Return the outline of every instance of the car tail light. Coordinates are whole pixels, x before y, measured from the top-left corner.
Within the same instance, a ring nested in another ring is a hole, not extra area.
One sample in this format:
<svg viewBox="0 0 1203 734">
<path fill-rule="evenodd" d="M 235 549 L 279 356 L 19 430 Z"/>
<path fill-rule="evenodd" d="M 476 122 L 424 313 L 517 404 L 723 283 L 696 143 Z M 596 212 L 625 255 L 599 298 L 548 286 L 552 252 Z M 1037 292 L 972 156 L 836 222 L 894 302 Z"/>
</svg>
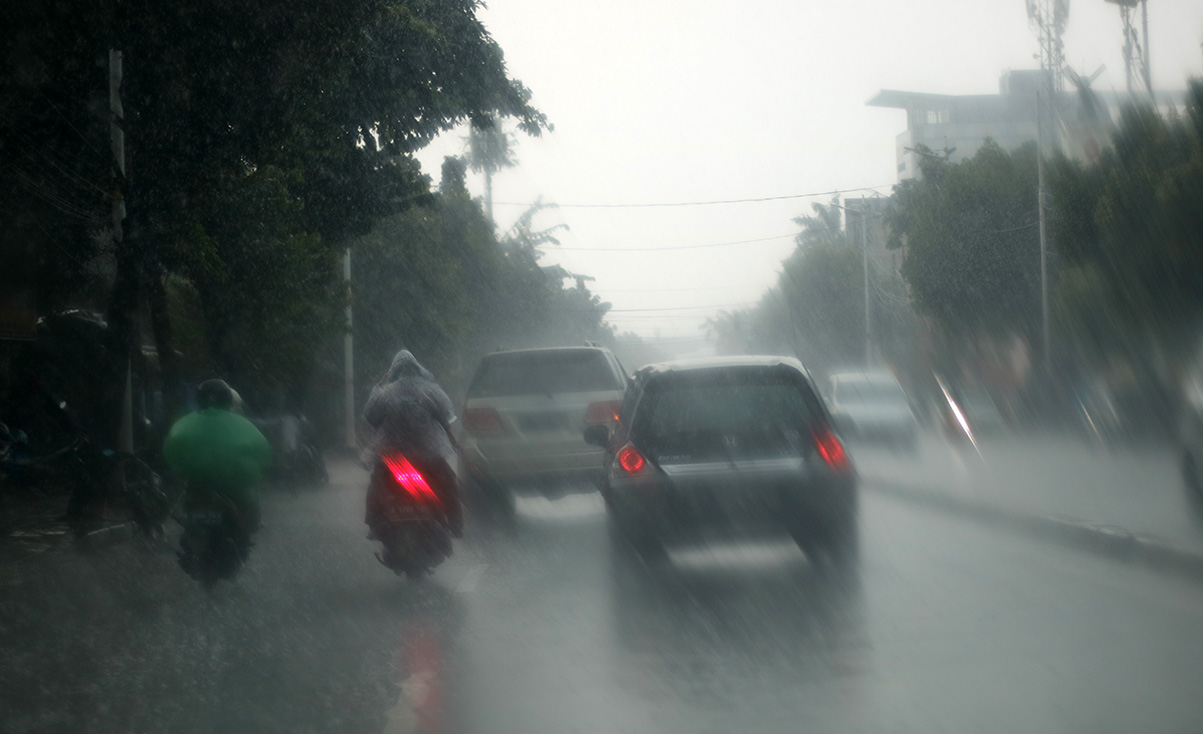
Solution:
<svg viewBox="0 0 1203 734">
<path fill-rule="evenodd" d="M 504 429 L 500 414 L 494 408 L 472 408 L 463 410 L 463 426 L 466 431 L 477 433 L 498 432 Z"/>
<path fill-rule="evenodd" d="M 842 444 L 830 427 L 822 426 L 814 431 L 812 435 L 818 452 L 829 467 L 838 473 L 848 473 L 851 469 L 851 462 Z"/>
<path fill-rule="evenodd" d="M 616 460 L 619 466 L 628 474 L 633 476 L 640 474 L 646 470 L 648 463 L 644 457 L 636 450 L 632 444 L 628 443 L 616 453 Z"/>
<path fill-rule="evenodd" d="M 621 401 L 603 401 L 591 403 L 586 410 L 585 421 L 586 424 L 600 424 L 617 422 L 621 405 Z"/>
<path fill-rule="evenodd" d="M 382 459 L 398 484 L 412 499 L 425 504 L 438 506 L 442 503 L 420 471 L 405 457 L 399 454 L 382 456 Z"/>
</svg>

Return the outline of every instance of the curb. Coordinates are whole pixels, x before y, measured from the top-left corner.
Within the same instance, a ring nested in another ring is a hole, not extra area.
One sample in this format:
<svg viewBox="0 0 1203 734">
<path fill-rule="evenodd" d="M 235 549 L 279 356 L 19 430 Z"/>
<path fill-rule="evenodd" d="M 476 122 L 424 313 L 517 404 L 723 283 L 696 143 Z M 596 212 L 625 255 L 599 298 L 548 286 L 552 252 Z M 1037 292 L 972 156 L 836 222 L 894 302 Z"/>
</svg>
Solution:
<svg viewBox="0 0 1203 734">
<path fill-rule="evenodd" d="M 865 489 L 989 525 L 1019 531 L 1031 536 L 1194 581 L 1203 584 L 1203 554 L 1184 549 L 1131 533 L 1115 526 L 1095 524 L 1055 517 L 1030 514 L 988 503 L 921 489 L 909 485 L 884 481 L 871 480 L 865 483 Z"/>
</svg>

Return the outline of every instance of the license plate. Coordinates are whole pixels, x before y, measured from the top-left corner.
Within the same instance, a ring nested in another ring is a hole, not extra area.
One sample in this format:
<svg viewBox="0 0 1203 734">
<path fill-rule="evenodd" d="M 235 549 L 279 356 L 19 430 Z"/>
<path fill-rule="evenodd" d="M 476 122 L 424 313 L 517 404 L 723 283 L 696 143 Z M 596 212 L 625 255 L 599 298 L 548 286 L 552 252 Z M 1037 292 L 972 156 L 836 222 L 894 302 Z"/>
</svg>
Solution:
<svg viewBox="0 0 1203 734">
<path fill-rule="evenodd" d="M 555 414 L 535 414 L 520 417 L 518 422 L 521 429 L 525 431 L 552 431 L 559 430 L 564 424 L 562 416 Z"/>
<path fill-rule="evenodd" d="M 385 518 L 391 522 L 405 522 L 421 520 L 429 517 L 429 511 L 419 506 L 393 506 L 385 509 Z"/>
<path fill-rule="evenodd" d="M 222 523 L 222 515 L 220 511 L 214 510 L 194 510 L 187 513 L 186 518 L 187 523 L 196 524 L 214 525 Z"/>
</svg>

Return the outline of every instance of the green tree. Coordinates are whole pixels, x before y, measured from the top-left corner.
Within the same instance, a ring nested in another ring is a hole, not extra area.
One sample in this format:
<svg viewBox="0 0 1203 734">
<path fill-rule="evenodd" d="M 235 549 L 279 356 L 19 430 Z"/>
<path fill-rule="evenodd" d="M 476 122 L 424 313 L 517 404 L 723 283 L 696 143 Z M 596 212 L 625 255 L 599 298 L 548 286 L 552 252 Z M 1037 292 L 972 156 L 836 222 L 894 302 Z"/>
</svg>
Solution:
<svg viewBox="0 0 1203 734">
<path fill-rule="evenodd" d="M 934 157 L 921 157 L 923 179 L 906 181 L 895 188 L 895 205 L 887 220 L 895 237 L 906 241 L 907 253 L 902 269 L 916 307 L 949 332 L 962 335 L 1019 333 L 1031 337 L 1040 317 L 1040 265 L 1034 144 L 1009 154 L 989 139 L 973 158 L 953 165 Z"/>
<path fill-rule="evenodd" d="M 828 204 L 812 203 L 812 214 L 795 217 L 792 221 L 802 229 L 796 237 L 796 242 L 799 247 L 836 246 L 844 244 L 846 240 L 842 225 L 841 209 L 837 193 Z"/>
<path fill-rule="evenodd" d="M 133 348 L 136 312 L 149 301 L 152 315 L 170 314 L 164 284 L 171 273 L 193 279 L 220 367 L 238 381 L 270 383 L 298 380 L 306 352 L 309 363 L 335 327 L 338 293 L 334 254 L 380 221 L 428 197 L 428 183 L 410 154 L 440 133 L 467 119 L 511 116 L 526 133 L 538 134 L 546 124 L 525 87 L 507 76 L 501 51 L 476 17 L 477 0 L 329 0 L 159 3 L 148 0 L 9 4 L 0 22 L 5 68 L 0 94 L 0 149 L 19 165 L 3 170 L 46 214 L 31 212 L 26 231 L 40 231 L 41 279 L 46 283 L 86 281 L 111 198 L 107 126 L 109 49 L 125 54 L 124 99 L 130 175 L 122 190 L 129 207 L 126 236 L 113 253 L 117 270 L 107 307 L 118 347 Z M 243 291 L 252 277 L 270 281 L 271 308 Z M 173 353 L 168 319 L 159 319 L 156 330 L 165 361 Z M 282 352 L 280 342 L 254 335 L 286 335 L 301 342 Z"/>
<path fill-rule="evenodd" d="M 1124 110 L 1112 143 L 1095 166 L 1086 167 L 1063 163 L 1055 168 L 1053 190 L 1059 207 L 1056 220 L 1068 234 L 1064 241 L 1065 270 L 1056 290 L 1056 318 L 1059 340 L 1067 345 L 1078 359 L 1098 364 L 1120 355 L 1139 363 L 1148 362 L 1150 347 L 1156 345 L 1171 355 L 1196 347 L 1203 311 L 1203 84 L 1193 81 L 1184 113 L 1163 117 L 1150 107 L 1133 106 Z"/>
</svg>

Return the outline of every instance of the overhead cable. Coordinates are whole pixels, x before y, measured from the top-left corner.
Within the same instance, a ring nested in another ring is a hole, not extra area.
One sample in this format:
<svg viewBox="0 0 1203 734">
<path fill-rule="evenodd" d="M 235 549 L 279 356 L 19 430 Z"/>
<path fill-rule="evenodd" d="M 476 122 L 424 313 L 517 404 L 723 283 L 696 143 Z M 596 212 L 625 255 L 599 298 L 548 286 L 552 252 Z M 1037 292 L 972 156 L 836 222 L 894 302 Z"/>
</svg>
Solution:
<svg viewBox="0 0 1203 734">
<path fill-rule="evenodd" d="M 734 199 L 669 202 L 635 203 L 560 203 L 553 205 L 559 208 L 653 208 L 722 205 L 765 202 L 800 199 L 836 195 L 843 193 L 863 191 L 873 191 L 893 185 L 884 184 L 878 186 L 841 189 L 819 192 L 762 197 Z M 494 206 L 518 206 L 529 207 L 530 203 L 508 202 L 494 202 Z"/>
</svg>

